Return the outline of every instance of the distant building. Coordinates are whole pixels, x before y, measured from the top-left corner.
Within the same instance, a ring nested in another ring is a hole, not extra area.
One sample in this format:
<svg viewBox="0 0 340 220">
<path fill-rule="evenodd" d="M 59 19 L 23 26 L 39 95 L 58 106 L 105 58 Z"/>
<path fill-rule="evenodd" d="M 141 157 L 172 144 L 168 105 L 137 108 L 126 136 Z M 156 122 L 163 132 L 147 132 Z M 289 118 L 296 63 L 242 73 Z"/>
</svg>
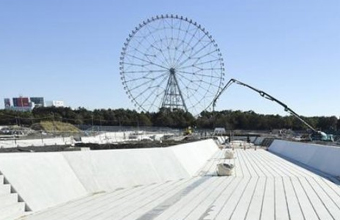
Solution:
<svg viewBox="0 0 340 220">
<path fill-rule="evenodd" d="M 55 100 L 51 101 L 47 101 L 46 103 L 46 107 L 50 107 L 54 106 L 55 107 L 64 107 L 65 105 L 64 106 L 64 101 L 60 101 Z"/>
<path fill-rule="evenodd" d="M 10 99 L 9 98 L 5 98 L 4 100 L 4 104 L 5 108 L 9 108 L 11 105 Z"/>
<path fill-rule="evenodd" d="M 52 101 L 53 105 L 53 106 L 58 107 L 64 107 L 64 101 Z"/>
<path fill-rule="evenodd" d="M 5 109 L 17 111 L 33 111 L 31 110 L 35 107 L 46 107 L 50 106 L 59 107 L 64 107 L 64 101 L 50 101 L 45 103 L 44 98 L 42 97 L 29 97 L 31 98 L 25 97 L 13 97 L 12 100 L 13 105 L 11 105 L 11 101 L 10 98 L 6 98 L 4 99 Z"/>
<path fill-rule="evenodd" d="M 16 97 L 18 98 L 13 98 L 13 106 L 16 107 L 28 107 L 30 106 L 30 102 L 28 97 Z"/>
<path fill-rule="evenodd" d="M 32 97 L 31 96 L 30 101 L 35 104 L 35 107 L 43 107 L 45 106 L 44 99 L 43 97 Z"/>
</svg>

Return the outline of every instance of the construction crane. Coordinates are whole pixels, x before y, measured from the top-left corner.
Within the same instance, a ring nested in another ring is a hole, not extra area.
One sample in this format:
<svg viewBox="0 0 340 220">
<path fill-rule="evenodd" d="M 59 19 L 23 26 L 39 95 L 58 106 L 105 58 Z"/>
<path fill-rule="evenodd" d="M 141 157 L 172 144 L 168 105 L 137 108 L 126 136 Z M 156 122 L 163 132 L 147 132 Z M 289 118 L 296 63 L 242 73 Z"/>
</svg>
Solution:
<svg viewBox="0 0 340 220">
<path fill-rule="evenodd" d="M 231 79 L 216 96 L 212 102 L 213 110 L 214 111 L 216 104 L 216 103 L 218 99 L 225 90 L 234 83 L 244 86 L 258 93 L 263 97 L 271 101 L 273 101 L 277 103 L 283 107 L 285 111 L 289 113 L 295 117 L 299 120 L 310 129 L 311 129 L 313 133 L 312 132 L 311 138 L 312 140 L 333 141 L 333 135 L 330 135 L 325 133 L 321 131 L 319 131 L 314 128 L 304 120 L 302 119 L 300 115 L 299 115 L 285 104 L 267 93 L 235 79 Z"/>
</svg>

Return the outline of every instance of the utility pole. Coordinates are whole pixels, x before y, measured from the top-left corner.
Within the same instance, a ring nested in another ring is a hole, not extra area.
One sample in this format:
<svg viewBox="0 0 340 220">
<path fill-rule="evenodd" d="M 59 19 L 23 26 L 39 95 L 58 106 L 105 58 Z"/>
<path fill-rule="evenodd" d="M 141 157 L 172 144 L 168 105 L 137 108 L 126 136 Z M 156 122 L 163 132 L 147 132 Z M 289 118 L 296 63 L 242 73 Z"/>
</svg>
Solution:
<svg viewBox="0 0 340 220">
<path fill-rule="evenodd" d="M 93 129 L 94 131 L 93 124 L 93 113 L 91 114 L 92 118 L 92 126 L 91 128 L 92 132 L 92 136 L 93 134 Z"/>
</svg>

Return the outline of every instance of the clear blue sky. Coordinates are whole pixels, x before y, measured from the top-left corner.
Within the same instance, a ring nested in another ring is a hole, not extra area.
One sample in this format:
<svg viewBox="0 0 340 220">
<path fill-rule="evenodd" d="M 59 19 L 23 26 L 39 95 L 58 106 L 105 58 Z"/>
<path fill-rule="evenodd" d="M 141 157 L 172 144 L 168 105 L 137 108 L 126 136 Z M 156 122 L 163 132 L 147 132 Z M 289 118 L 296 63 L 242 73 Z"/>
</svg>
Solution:
<svg viewBox="0 0 340 220">
<path fill-rule="evenodd" d="M 340 12 L 340 0 L 228 0 L 224 1 L 190 0 L 174 0 L 170 1 L 150 0 L 137 1 L 71 0 L 0 0 L 0 108 L 4 107 L 3 98 L 20 96 L 43 96 L 47 100 L 62 100 L 72 108 L 83 107 L 91 109 L 124 108 L 134 109 L 124 90 L 119 75 L 119 59 L 121 50 L 127 36 L 140 22 L 155 15 L 168 14 L 183 15 L 196 21 L 206 28 L 213 36 L 222 52 L 226 68 L 225 81 L 235 78 L 267 92 L 285 103 L 299 114 L 307 116 L 340 116 Z M 215 109 L 250 110 L 266 114 L 286 114 L 281 107 L 244 87 L 233 85 L 221 97 Z"/>
</svg>

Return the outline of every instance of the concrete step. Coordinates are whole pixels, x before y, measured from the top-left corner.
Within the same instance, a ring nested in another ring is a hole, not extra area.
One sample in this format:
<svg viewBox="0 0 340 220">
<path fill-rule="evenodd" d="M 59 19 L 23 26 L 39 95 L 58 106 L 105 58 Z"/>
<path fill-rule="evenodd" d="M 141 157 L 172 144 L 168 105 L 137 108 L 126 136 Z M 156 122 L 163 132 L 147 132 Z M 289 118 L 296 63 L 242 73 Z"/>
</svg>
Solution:
<svg viewBox="0 0 340 220">
<path fill-rule="evenodd" d="M 11 186 L 8 184 L 3 184 L 5 185 L 0 185 L 0 196 L 3 195 L 12 193 L 11 192 Z"/>
<path fill-rule="evenodd" d="M 0 220 L 16 220 L 20 218 L 21 219 L 22 217 L 31 214 L 28 212 L 17 212 L 19 213 L 15 213 L 4 218 L 1 218 L 0 216 Z"/>
<path fill-rule="evenodd" d="M 10 205 L 0 207 L 0 220 L 9 220 L 11 216 L 20 216 L 25 214 L 25 203 L 21 202 L 19 203 L 17 203 Z"/>
<path fill-rule="evenodd" d="M 14 193 L 12 194 L 7 194 L 0 196 L 0 203 L 1 207 L 3 207 L 9 205 L 14 204 L 18 202 L 18 194 Z"/>
</svg>

